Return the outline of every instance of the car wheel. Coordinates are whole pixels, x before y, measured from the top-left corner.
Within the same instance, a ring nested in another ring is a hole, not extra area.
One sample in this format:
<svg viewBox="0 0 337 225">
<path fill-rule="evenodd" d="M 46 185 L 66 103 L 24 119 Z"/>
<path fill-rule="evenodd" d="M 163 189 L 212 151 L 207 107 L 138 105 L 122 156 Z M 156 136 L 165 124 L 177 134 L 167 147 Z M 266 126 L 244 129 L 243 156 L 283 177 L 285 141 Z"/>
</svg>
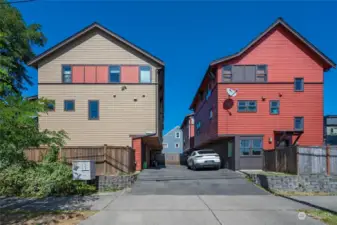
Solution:
<svg viewBox="0 0 337 225">
<path fill-rule="evenodd" d="M 215 169 L 218 170 L 220 169 L 220 165 L 218 165 L 218 167 L 217 165 Z"/>
<path fill-rule="evenodd" d="M 192 170 L 196 171 L 196 167 L 193 161 L 192 164 L 192 168 L 191 166 Z"/>
</svg>

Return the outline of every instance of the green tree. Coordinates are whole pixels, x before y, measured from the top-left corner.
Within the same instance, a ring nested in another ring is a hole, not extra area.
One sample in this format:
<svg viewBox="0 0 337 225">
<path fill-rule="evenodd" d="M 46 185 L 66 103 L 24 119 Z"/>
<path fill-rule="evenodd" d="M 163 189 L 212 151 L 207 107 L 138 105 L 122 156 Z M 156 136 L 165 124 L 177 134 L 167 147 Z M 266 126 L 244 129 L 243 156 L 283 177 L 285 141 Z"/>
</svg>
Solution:
<svg viewBox="0 0 337 225">
<path fill-rule="evenodd" d="M 32 45 L 43 46 L 47 40 L 41 31 L 41 25 L 37 24 L 33 24 L 27 25 L 24 21 L 21 14 L 18 9 L 9 4 L 6 0 L 0 0 L 0 97 L 14 92 L 18 93 L 25 89 L 25 83 L 32 85 L 31 77 L 27 73 L 25 66 L 26 63 L 32 59 L 35 55 L 32 49 Z"/>
<path fill-rule="evenodd" d="M 18 95 L 11 95 L 5 97 L 0 103 L 0 168 L 3 168 L 13 164 L 24 164 L 26 161 L 24 153 L 24 150 L 33 147 L 38 147 L 41 145 L 48 146 L 50 150 L 47 159 L 50 161 L 56 161 L 56 157 L 59 149 L 65 144 L 65 140 L 67 137 L 66 132 L 62 130 L 60 131 L 39 130 L 37 120 L 39 114 L 47 113 L 47 108 L 48 100 L 44 99 L 40 99 L 35 101 L 29 101 Z"/>
</svg>

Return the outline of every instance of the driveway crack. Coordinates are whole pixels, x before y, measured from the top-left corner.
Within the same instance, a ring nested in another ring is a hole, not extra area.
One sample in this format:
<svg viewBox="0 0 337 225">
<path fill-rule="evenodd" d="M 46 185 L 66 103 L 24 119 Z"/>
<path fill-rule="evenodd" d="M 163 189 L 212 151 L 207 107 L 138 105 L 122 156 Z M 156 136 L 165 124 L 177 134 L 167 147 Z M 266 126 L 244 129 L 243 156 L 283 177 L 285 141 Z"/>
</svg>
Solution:
<svg viewBox="0 0 337 225">
<path fill-rule="evenodd" d="M 215 214 L 213 211 L 205 201 L 198 195 L 197 196 L 209 210 L 210 212 L 211 210 L 211 212 L 217 221 L 218 221 L 219 225 L 223 225 L 219 219 Z"/>
</svg>

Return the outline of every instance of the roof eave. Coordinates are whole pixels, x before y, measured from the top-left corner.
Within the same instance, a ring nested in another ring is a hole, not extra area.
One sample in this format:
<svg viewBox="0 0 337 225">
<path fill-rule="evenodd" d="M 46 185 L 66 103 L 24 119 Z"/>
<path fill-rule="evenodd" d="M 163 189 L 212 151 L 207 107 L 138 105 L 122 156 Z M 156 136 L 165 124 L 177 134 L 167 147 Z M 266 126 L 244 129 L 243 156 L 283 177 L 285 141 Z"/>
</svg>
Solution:
<svg viewBox="0 0 337 225">
<path fill-rule="evenodd" d="M 114 38 L 126 45 L 135 50 L 139 53 L 143 55 L 154 62 L 163 67 L 165 66 L 164 62 L 160 59 L 152 55 L 146 51 L 137 46 L 111 31 L 103 26 L 96 22 L 94 22 L 88 26 L 64 40 L 60 42 L 52 47 L 48 49 L 31 60 L 27 63 L 28 66 L 32 66 L 36 68 L 38 67 L 38 63 L 46 57 L 47 57 L 52 54 L 56 51 L 61 48 L 78 38 L 90 31 L 96 28 L 97 28 L 113 37 Z"/>
</svg>

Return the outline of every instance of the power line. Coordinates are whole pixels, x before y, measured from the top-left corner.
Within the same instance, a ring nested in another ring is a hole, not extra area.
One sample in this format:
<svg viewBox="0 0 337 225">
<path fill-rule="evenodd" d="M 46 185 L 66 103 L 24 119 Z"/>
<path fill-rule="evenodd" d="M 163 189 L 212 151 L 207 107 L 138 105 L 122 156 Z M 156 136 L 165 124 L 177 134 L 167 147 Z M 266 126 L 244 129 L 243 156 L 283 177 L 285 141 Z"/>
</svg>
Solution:
<svg viewBox="0 0 337 225">
<path fill-rule="evenodd" d="M 24 3 L 36 1 L 37 0 L 18 0 L 20 1 L 16 1 L 4 2 L 0 2 L 0 4 L 13 4 Z"/>
</svg>

